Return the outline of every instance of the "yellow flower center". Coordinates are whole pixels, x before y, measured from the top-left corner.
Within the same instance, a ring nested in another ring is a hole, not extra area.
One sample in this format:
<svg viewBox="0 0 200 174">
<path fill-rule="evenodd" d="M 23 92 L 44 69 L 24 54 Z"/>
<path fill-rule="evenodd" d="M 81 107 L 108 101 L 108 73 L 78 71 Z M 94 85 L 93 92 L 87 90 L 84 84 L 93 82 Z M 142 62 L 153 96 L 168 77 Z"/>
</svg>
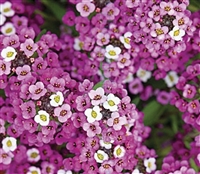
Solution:
<svg viewBox="0 0 200 174">
<path fill-rule="evenodd" d="M 12 32 L 12 28 L 7 28 L 5 32 L 7 33 L 7 34 Z"/>
<path fill-rule="evenodd" d="M 97 152 L 97 157 L 101 160 L 105 159 L 104 158 L 104 156 L 102 154 L 98 153 Z"/>
<path fill-rule="evenodd" d="M 47 121 L 47 119 L 46 115 L 42 114 L 41 113 L 40 118 L 42 121 Z"/>
<path fill-rule="evenodd" d="M 9 139 L 6 144 L 9 148 L 10 147 L 12 146 L 12 143 Z"/>
<path fill-rule="evenodd" d="M 116 54 L 117 53 L 113 50 L 111 50 L 108 52 L 111 56 L 115 56 Z"/>
<path fill-rule="evenodd" d="M 54 97 L 54 101 L 57 103 L 59 103 L 60 99 L 60 96 L 58 95 Z"/>
<path fill-rule="evenodd" d="M 38 174 L 38 172 L 36 171 L 32 171 L 31 174 Z"/>
<path fill-rule="evenodd" d="M 180 30 L 176 30 L 175 32 L 174 30 L 174 36 L 178 36 L 180 34 Z"/>
<path fill-rule="evenodd" d="M 130 39 L 128 38 L 124 38 L 125 43 L 130 44 Z"/>
<path fill-rule="evenodd" d="M 92 110 L 91 114 L 93 118 L 96 118 L 97 117 L 97 113 L 93 110 Z"/>
<path fill-rule="evenodd" d="M 151 162 L 148 162 L 148 168 L 151 168 L 152 166 Z"/>
<path fill-rule="evenodd" d="M 114 106 L 115 105 L 114 101 L 110 100 L 109 99 L 108 103 L 110 106 Z"/>
<path fill-rule="evenodd" d="M 161 29 L 157 29 L 155 30 L 157 35 L 165 34 L 164 33 L 162 29 Z"/>
<path fill-rule="evenodd" d="M 174 77 L 171 75 L 169 75 L 169 78 L 172 83 L 174 81 Z"/>
<path fill-rule="evenodd" d="M 116 151 L 117 156 L 119 156 L 122 152 L 121 148 L 118 148 Z"/>
<path fill-rule="evenodd" d="M 5 13 L 10 11 L 10 8 L 6 8 L 2 11 L 4 12 L 5 12 Z"/>
<path fill-rule="evenodd" d="M 31 154 L 31 158 L 37 158 L 38 154 L 39 153 L 34 152 L 32 153 Z"/>
<path fill-rule="evenodd" d="M 6 55 L 7 58 L 11 58 L 13 56 L 14 52 L 9 51 Z"/>
</svg>

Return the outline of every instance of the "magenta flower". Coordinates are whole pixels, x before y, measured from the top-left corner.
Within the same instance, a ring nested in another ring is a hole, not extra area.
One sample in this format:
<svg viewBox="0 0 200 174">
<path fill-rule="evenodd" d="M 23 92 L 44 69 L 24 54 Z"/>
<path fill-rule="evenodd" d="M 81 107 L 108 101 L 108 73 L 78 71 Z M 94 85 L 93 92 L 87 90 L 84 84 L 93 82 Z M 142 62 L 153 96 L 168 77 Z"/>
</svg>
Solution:
<svg viewBox="0 0 200 174">
<path fill-rule="evenodd" d="M 114 130 L 120 130 L 121 129 L 123 125 L 127 124 L 127 120 L 125 116 L 120 116 L 118 112 L 113 112 L 111 115 L 111 119 L 110 117 L 107 121 L 107 125 L 111 127 L 113 127 Z"/>
<path fill-rule="evenodd" d="M 65 84 L 65 80 L 63 78 L 53 77 L 50 79 L 50 84 L 46 87 L 53 92 L 58 92 L 58 91 L 62 92 L 64 90 Z"/>
<path fill-rule="evenodd" d="M 60 107 L 58 107 L 54 109 L 54 113 L 56 117 L 57 116 L 59 121 L 62 123 L 66 122 L 71 116 L 72 114 L 73 113 L 69 110 L 71 109 L 70 105 L 66 104 L 64 104 Z"/>
<path fill-rule="evenodd" d="M 158 23 L 157 23 L 153 25 L 152 24 L 152 28 L 150 33 L 152 37 L 156 37 L 160 40 L 164 40 L 165 36 L 168 32 L 168 27 L 164 26 L 162 26 Z"/>
<path fill-rule="evenodd" d="M 23 80 L 29 77 L 31 77 L 31 71 L 30 73 L 31 69 L 29 65 L 25 65 L 22 67 L 17 67 L 16 70 L 16 74 L 18 75 L 17 78 L 19 80 Z"/>
<path fill-rule="evenodd" d="M 33 118 L 36 114 L 35 103 L 33 101 L 29 101 L 27 102 L 26 102 L 20 105 L 20 107 L 22 111 L 22 117 L 26 119 Z"/>
<path fill-rule="evenodd" d="M 105 102 L 106 100 L 105 92 L 103 88 L 99 87 L 101 88 L 97 88 L 96 90 L 91 90 L 88 94 L 91 100 L 92 100 L 91 103 L 93 105 L 98 105 Z"/>
<path fill-rule="evenodd" d="M 9 62 L 11 61 L 7 62 L 3 60 L 0 60 L 0 76 L 4 74 L 6 75 L 10 74 L 11 70 L 11 62 Z"/>
<path fill-rule="evenodd" d="M 84 123 L 83 125 L 83 129 L 87 132 L 87 136 L 90 137 L 94 137 L 96 135 L 101 133 L 102 129 L 100 126 L 98 121 L 96 121 L 92 123 Z"/>
<path fill-rule="evenodd" d="M 41 82 L 38 82 L 34 85 L 30 85 L 29 87 L 29 91 L 31 95 L 31 98 L 35 100 L 39 100 L 38 99 L 46 94 L 47 90 L 44 86 L 45 85 Z"/>
<path fill-rule="evenodd" d="M 21 50 L 24 51 L 24 52 L 28 58 L 29 57 L 32 56 L 37 49 L 38 49 L 38 45 L 34 43 L 34 41 L 30 38 L 28 39 L 23 43 L 20 45 Z"/>
<path fill-rule="evenodd" d="M 103 8 L 102 13 L 106 18 L 108 20 L 114 20 L 117 15 L 119 14 L 120 10 L 116 7 L 115 6 L 113 3 L 109 3 L 106 7 Z"/>
<path fill-rule="evenodd" d="M 2 163 L 6 165 L 10 164 L 12 160 L 12 156 L 13 157 L 15 156 L 10 152 L 6 152 L 2 149 L 0 147 L 0 165 Z"/>
<path fill-rule="evenodd" d="M 187 98 L 192 99 L 196 94 L 196 90 L 195 86 L 188 84 L 187 84 L 184 86 L 183 95 L 186 99 Z"/>
<path fill-rule="evenodd" d="M 76 6 L 77 11 L 79 11 L 81 16 L 86 17 L 90 15 L 90 13 L 92 13 L 95 9 L 95 5 L 87 0 L 82 0 L 82 2 L 78 3 Z"/>
<path fill-rule="evenodd" d="M 198 114 L 200 111 L 199 107 L 200 109 L 200 104 L 198 100 L 194 100 L 188 103 L 188 109 L 187 109 L 189 113 L 194 113 Z"/>
<path fill-rule="evenodd" d="M 62 19 L 63 23 L 69 26 L 73 26 L 75 23 L 75 17 L 76 17 L 74 12 L 72 11 L 67 11 L 65 15 L 64 15 Z"/>
</svg>

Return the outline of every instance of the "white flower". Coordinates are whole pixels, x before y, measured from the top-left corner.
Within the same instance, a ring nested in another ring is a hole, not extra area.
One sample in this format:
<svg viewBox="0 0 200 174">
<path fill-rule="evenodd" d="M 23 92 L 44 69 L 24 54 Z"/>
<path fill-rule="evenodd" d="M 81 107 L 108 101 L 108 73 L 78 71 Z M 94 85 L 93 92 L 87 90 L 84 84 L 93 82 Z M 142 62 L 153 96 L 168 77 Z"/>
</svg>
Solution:
<svg viewBox="0 0 200 174">
<path fill-rule="evenodd" d="M 34 118 L 35 122 L 40 124 L 42 126 L 47 126 L 48 125 L 50 120 L 49 119 L 49 115 L 46 111 L 42 110 L 41 110 L 39 111 L 38 112 L 38 116 L 37 114 Z"/>
<path fill-rule="evenodd" d="M 26 153 L 28 157 L 28 161 L 31 162 L 37 162 L 41 159 L 40 158 L 39 150 L 35 148 L 30 148 L 32 149 L 28 149 Z"/>
<path fill-rule="evenodd" d="M 4 24 L 6 20 L 6 17 L 0 13 L 0 26 Z"/>
<path fill-rule="evenodd" d="M 119 145 L 117 145 L 114 149 L 114 150 L 113 154 L 115 158 L 122 158 L 125 154 L 126 151 L 124 147 Z"/>
<path fill-rule="evenodd" d="M 116 59 L 114 60 L 118 59 L 120 52 L 121 54 L 121 49 L 119 47 L 115 47 L 111 45 L 107 45 L 109 46 L 106 46 L 106 50 L 105 55 L 108 59 Z"/>
<path fill-rule="evenodd" d="M 120 99 L 112 94 L 110 94 L 107 96 L 107 100 L 103 103 L 103 107 L 106 109 L 109 109 L 111 111 L 117 111 L 118 110 L 118 106 L 116 106 L 120 103 Z"/>
<path fill-rule="evenodd" d="M 30 170 L 26 173 L 29 174 L 41 174 L 41 172 L 40 168 L 34 166 L 30 166 L 29 169 Z"/>
<path fill-rule="evenodd" d="M 62 92 L 58 91 L 58 92 L 55 93 L 57 94 L 52 94 L 50 97 L 51 101 L 50 102 L 51 106 L 57 107 L 58 106 L 63 104 L 64 98 Z"/>
<path fill-rule="evenodd" d="M 66 171 L 62 169 L 61 169 L 57 171 L 57 174 L 73 174 L 71 170 L 68 170 Z"/>
<path fill-rule="evenodd" d="M 102 150 L 98 150 L 94 155 L 94 157 L 96 161 L 96 162 L 100 163 L 104 163 L 102 162 L 109 159 L 109 158 L 107 154 Z"/>
<path fill-rule="evenodd" d="M 86 109 L 85 112 L 84 112 L 87 118 L 87 121 L 90 123 L 94 123 L 92 122 L 98 121 L 102 119 L 102 114 L 100 112 L 100 107 L 98 106 L 94 106 L 91 110 L 91 108 Z"/>
<path fill-rule="evenodd" d="M 140 81 L 146 82 L 147 82 L 147 81 L 151 76 L 151 72 L 149 71 L 144 70 L 141 68 L 139 68 L 137 72 L 137 77 L 138 77 L 142 80 Z"/>
<path fill-rule="evenodd" d="M 7 137 L 3 139 L 2 142 L 2 148 L 5 152 L 14 151 L 16 150 L 17 146 L 17 140 L 13 137 Z"/>
<path fill-rule="evenodd" d="M 75 38 L 74 41 L 75 41 L 74 46 L 73 46 L 75 50 L 80 51 L 83 47 L 83 42 L 82 42 L 77 38 Z"/>
<path fill-rule="evenodd" d="M 185 35 L 185 31 L 181 29 L 177 26 L 175 26 L 169 33 L 170 36 L 172 36 L 170 37 L 176 41 L 179 41 L 183 39 L 181 38 Z"/>
<path fill-rule="evenodd" d="M 13 47 L 7 46 L 9 47 L 4 48 L 1 52 L 1 57 L 4 58 L 4 61 L 8 62 L 15 59 L 15 58 L 17 54 L 17 53 Z"/>
<path fill-rule="evenodd" d="M 130 49 L 131 48 L 130 39 L 131 35 L 132 37 L 132 33 L 131 32 L 127 32 L 123 35 L 125 36 L 120 36 L 120 38 L 119 38 L 122 43 L 123 43 L 125 48 Z"/>
<path fill-rule="evenodd" d="M 179 78 L 176 72 L 174 71 L 170 71 L 166 76 L 164 79 L 164 80 L 169 88 L 170 87 L 171 87 L 178 83 L 178 80 Z"/>
<path fill-rule="evenodd" d="M 1 4 L 0 5 L 0 13 L 5 16 L 8 17 L 9 17 L 13 16 L 15 12 L 13 11 L 15 10 L 11 9 L 12 4 L 10 2 L 6 1 L 5 3 Z"/>
<path fill-rule="evenodd" d="M 155 158 L 150 158 L 148 159 L 144 159 L 144 165 L 146 168 L 146 172 L 151 173 L 152 173 L 152 171 L 156 170 L 156 166 L 155 161 L 156 161 Z"/>
<path fill-rule="evenodd" d="M 134 77 L 133 79 L 133 73 L 131 73 L 129 72 L 127 76 L 123 81 L 122 83 L 128 83 L 132 81 L 133 81 Z"/>
<path fill-rule="evenodd" d="M 16 31 L 14 25 L 11 23 L 9 22 L 7 23 L 3 26 L 1 27 L 1 31 L 4 35 L 9 36 L 15 34 Z"/>
<path fill-rule="evenodd" d="M 115 140 L 111 140 L 111 142 L 105 142 L 101 139 L 99 143 L 100 143 L 100 146 L 105 148 L 106 149 L 111 149 L 112 148 L 112 144 L 114 141 Z"/>
<path fill-rule="evenodd" d="M 144 173 L 139 173 L 141 172 L 137 169 L 136 168 L 133 172 L 132 170 L 132 174 L 142 174 Z"/>
</svg>

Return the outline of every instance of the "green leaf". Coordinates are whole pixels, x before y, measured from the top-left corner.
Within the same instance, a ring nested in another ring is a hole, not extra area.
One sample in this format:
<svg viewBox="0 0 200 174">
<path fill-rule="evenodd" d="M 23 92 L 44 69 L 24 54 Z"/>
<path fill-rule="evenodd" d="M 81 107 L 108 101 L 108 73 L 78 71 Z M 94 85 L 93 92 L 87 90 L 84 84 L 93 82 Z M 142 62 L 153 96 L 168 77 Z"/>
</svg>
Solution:
<svg viewBox="0 0 200 174">
<path fill-rule="evenodd" d="M 197 172 L 200 170 L 200 168 L 198 167 L 193 159 L 190 159 L 190 164 L 193 169 Z"/>
<path fill-rule="evenodd" d="M 100 82 L 96 84 L 93 88 L 95 90 L 98 88 L 103 86 L 104 81 L 100 81 Z"/>
<path fill-rule="evenodd" d="M 43 35 L 48 31 L 45 29 L 43 29 L 38 35 L 35 40 L 35 42 L 39 41 L 42 35 Z"/>
<path fill-rule="evenodd" d="M 163 113 L 165 111 L 166 107 L 167 106 L 164 106 L 158 103 L 158 102 L 154 100 L 152 101 L 148 104 L 145 107 L 142 111 L 144 114 L 144 123 L 147 127 L 148 126 L 155 124 Z"/>
<path fill-rule="evenodd" d="M 5 93 L 3 89 L 0 89 L 0 97 L 5 98 L 6 98 Z"/>
<path fill-rule="evenodd" d="M 52 12 L 59 21 L 62 22 L 62 18 L 66 12 L 66 9 L 60 5 L 57 1 L 51 0 L 41 0 L 43 4 L 45 4 Z"/>
</svg>

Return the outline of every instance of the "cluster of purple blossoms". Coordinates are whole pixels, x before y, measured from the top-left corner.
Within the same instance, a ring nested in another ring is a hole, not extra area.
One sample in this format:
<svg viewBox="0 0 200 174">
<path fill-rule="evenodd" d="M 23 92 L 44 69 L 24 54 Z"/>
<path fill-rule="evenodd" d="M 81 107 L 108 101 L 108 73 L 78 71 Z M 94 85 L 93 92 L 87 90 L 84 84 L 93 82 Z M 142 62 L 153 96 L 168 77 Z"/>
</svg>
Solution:
<svg viewBox="0 0 200 174">
<path fill-rule="evenodd" d="M 0 3 L 0 42 L 0 89 L 4 91 L 5 98 L 0 97 L 0 168 L 8 173 L 41 174 L 61 174 L 84 173 L 117 174 L 121 173 L 132 174 L 161 174 L 165 173 L 176 174 L 196 174 L 189 161 L 192 157 L 196 164 L 200 165 L 199 138 L 198 134 L 190 145 L 191 151 L 184 144 L 184 138 L 196 128 L 200 132 L 199 87 L 200 61 L 193 61 L 185 70 L 184 65 L 192 57 L 200 51 L 200 26 L 199 13 L 192 14 L 186 9 L 189 4 L 188 0 L 165 1 L 129 0 L 69 0 L 80 14 L 79 16 L 70 8 L 63 18 L 63 22 L 77 31 L 73 36 L 72 30 L 62 31 L 60 38 L 50 32 L 42 33 L 39 27 L 44 21 L 42 17 L 33 13 L 36 8 L 40 8 L 40 4 L 35 6 L 14 1 Z M 186 124 L 184 128 L 186 132 L 177 134 L 176 140 L 173 144 L 171 153 L 164 158 L 161 170 L 156 171 L 156 152 L 143 144 L 148 137 L 151 129 L 143 124 L 144 115 L 136 108 L 124 87 L 127 82 L 130 93 L 135 95 L 139 93 L 142 100 L 147 100 L 154 95 L 159 103 L 175 105 L 183 113 L 183 119 Z M 168 89 L 155 89 L 149 84 L 145 85 L 152 76 L 157 80 L 164 79 Z M 93 85 L 102 80 L 104 85 Z M 177 88 L 170 91 L 172 87 Z"/>
<path fill-rule="evenodd" d="M 66 62 L 62 67 L 66 66 L 66 70 L 71 73 L 72 77 L 79 79 L 87 78 L 93 81 L 107 79 L 124 84 L 129 83 L 128 87 L 131 94 L 140 94 L 143 98 L 142 93 L 150 89 L 144 84 L 153 76 L 156 80 L 163 79 L 168 87 L 174 86 L 178 80 L 178 75 L 191 55 L 191 44 L 198 45 L 198 39 L 193 43 L 193 36 L 197 25 L 194 25 L 193 15 L 187 8 L 189 1 L 145 1 L 124 1 L 120 0 L 112 1 L 96 1 L 94 0 L 90 2 L 86 1 L 69 1 L 77 6 L 75 6 L 81 16 L 76 16 L 73 10 L 69 8 L 63 18 L 63 23 L 69 26 L 74 26 L 78 34 L 74 37 L 69 34 L 63 33 L 65 48 L 64 46 L 60 57 L 63 57 L 62 61 Z M 73 56 L 65 56 L 67 53 L 73 53 Z M 155 91 L 156 96 L 161 94 Z M 68 67 L 69 63 L 72 66 Z"/>
<path fill-rule="evenodd" d="M 108 80 L 104 82 L 103 86 L 93 89 L 94 83 L 86 79 L 82 82 L 78 82 L 72 79 L 68 73 L 61 68 L 57 53 L 61 48 L 62 43 L 55 34 L 48 32 L 39 38 L 36 38 L 40 31 L 39 28 L 33 28 L 31 23 L 24 14 L 25 10 L 18 14 L 13 7 L 13 4 L 5 2 L 3 5 L 9 5 L 9 10 L 14 12 L 12 17 L 6 20 L 14 21 L 12 27 L 6 29 L 7 33 L 1 32 L 0 63 L 0 88 L 4 90 L 6 99 L 1 98 L 0 109 L 1 144 L 0 147 L 0 167 L 8 173 L 45 174 L 81 172 L 86 173 L 116 173 L 127 172 L 125 173 L 145 172 L 150 173 L 156 170 L 155 159 L 156 155 L 154 150 L 149 150 L 143 143 L 148 136 L 150 131 L 149 127 L 144 126 L 143 121 L 143 114 L 138 111 L 135 105 L 130 103 L 131 99 L 127 96 L 127 92 L 122 85 Z M 21 25 L 18 19 L 26 19 L 26 23 Z M 19 8 L 25 9 L 24 4 L 18 4 Z"/>
</svg>

